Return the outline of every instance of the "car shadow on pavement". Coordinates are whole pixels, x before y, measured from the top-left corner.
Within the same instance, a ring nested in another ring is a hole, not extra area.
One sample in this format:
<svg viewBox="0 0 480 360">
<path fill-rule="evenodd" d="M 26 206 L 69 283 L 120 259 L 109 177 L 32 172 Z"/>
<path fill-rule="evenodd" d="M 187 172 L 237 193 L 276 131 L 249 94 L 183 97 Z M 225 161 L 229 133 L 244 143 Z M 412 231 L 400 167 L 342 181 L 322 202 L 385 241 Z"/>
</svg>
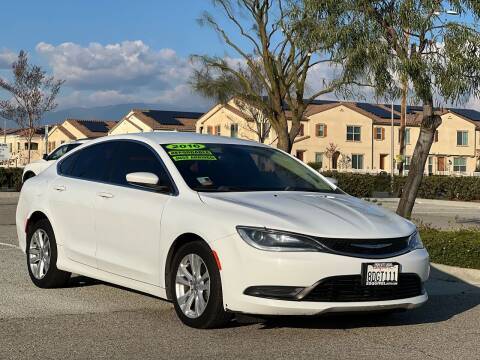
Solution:
<svg viewBox="0 0 480 360">
<path fill-rule="evenodd" d="M 98 280 L 80 275 L 76 275 L 78 276 L 72 276 L 69 281 L 67 287 L 72 288 L 83 287 L 97 285 L 102 284 L 103 283 L 99 280 Z"/>
<path fill-rule="evenodd" d="M 240 323 L 244 322 L 255 323 L 262 325 L 261 329 L 284 328 L 307 328 L 330 329 L 349 329 L 367 327 L 400 326 L 442 322 L 480 305 L 480 286 L 471 285 L 453 276 L 432 268 L 430 279 L 426 284 L 429 300 L 422 307 L 402 312 L 377 312 L 325 314 L 320 316 L 298 317 L 274 317 L 262 319 L 241 316 L 236 320 Z"/>
</svg>

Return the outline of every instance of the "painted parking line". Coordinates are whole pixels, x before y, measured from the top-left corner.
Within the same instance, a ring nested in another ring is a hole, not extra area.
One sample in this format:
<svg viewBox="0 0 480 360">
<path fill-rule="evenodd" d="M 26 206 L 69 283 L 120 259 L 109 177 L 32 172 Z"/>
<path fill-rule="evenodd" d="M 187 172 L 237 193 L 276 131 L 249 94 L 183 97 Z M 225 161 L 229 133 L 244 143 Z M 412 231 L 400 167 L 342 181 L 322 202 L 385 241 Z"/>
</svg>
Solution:
<svg viewBox="0 0 480 360">
<path fill-rule="evenodd" d="M 0 241 L 0 246 L 4 246 L 17 249 L 20 249 L 20 247 L 16 245 L 5 243 L 1 243 Z"/>
</svg>

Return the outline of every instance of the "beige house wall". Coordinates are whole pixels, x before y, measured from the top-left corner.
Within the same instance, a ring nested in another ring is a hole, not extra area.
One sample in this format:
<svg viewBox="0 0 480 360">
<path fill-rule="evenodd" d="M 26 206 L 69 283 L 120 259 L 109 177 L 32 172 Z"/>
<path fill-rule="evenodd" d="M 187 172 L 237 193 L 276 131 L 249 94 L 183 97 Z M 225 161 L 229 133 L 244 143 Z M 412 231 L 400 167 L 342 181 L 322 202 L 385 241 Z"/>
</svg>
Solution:
<svg viewBox="0 0 480 360">
<path fill-rule="evenodd" d="M 379 172 L 383 170 L 389 172 L 391 168 L 391 125 L 374 124 L 377 120 L 347 106 L 340 105 L 309 116 L 309 121 L 304 122 L 304 136 L 297 138 L 292 150 L 292 154 L 297 155 L 302 152 L 304 162 L 315 162 L 317 153 L 323 153 L 323 169 L 327 170 L 331 168 L 331 161 L 325 154 L 327 148 L 331 142 L 338 146 L 339 152 L 350 157 L 354 154 L 363 154 L 363 171 Z M 455 158 L 465 158 L 466 164 L 466 174 L 474 173 L 478 162 L 477 158 L 480 154 L 480 131 L 476 127 L 474 123 L 453 113 L 447 113 L 442 116 L 442 123 L 438 129 L 438 142 L 433 143 L 430 154 L 431 167 L 427 161 L 425 172 L 437 174 L 452 173 Z M 230 123 L 239 123 L 239 137 L 244 139 L 255 140 L 257 136 L 245 126 L 245 119 L 221 105 L 217 105 L 203 116 L 197 123 L 197 132 L 207 133 L 207 126 L 220 126 L 220 136 L 230 136 Z M 406 145 L 406 156 L 411 159 L 420 130 L 420 126 L 408 126 L 410 133 L 410 141 Z M 347 141 L 347 125 L 360 126 L 361 132 L 361 141 Z M 468 132 L 468 144 L 464 146 L 457 146 L 457 133 L 460 129 Z M 394 126 L 394 159 L 399 153 L 399 126 Z M 316 132 L 316 124 L 325 124 L 327 128 L 327 137 L 317 137 Z M 376 140 L 373 133 L 377 127 L 383 128 L 383 140 Z M 444 158 L 445 168 L 444 172 L 439 171 L 438 165 L 439 157 Z M 272 129 L 267 143 L 275 145 L 275 135 Z M 381 169 L 381 155 L 383 155 L 383 169 Z M 234 106 L 233 101 L 228 104 Z M 388 119 L 381 121 L 388 123 Z"/>
<path fill-rule="evenodd" d="M 80 131 L 72 124 L 68 121 L 66 121 L 61 124 L 61 125 L 77 139 L 85 138 L 86 135 Z"/>
<path fill-rule="evenodd" d="M 50 132 L 48 138 L 48 153 L 49 153 L 59 146 L 64 143 L 67 143 L 75 139 L 71 139 L 63 132 L 57 127 L 55 126 Z"/>
<path fill-rule="evenodd" d="M 316 153 L 324 153 L 323 160 L 323 169 L 331 169 L 332 161 L 326 157 L 326 150 L 330 143 L 337 145 L 337 151 L 341 152 L 340 158 L 343 154 L 351 157 L 352 154 L 363 155 L 363 163 L 364 169 L 372 169 L 372 127 L 373 121 L 368 117 L 345 106 L 341 105 L 336 107 L 310 116 L 309 121 L 304 123 L 305 128 L 304 133 L 307 138 L 294 144 L 292 153 L 295 154 L 299 151 L 304 151 L 303 158 L 304 162 L 315 162 Z M 360 126 L 360 141 L 348 141 L 346 137 L 347 135 L 347 125 Z M 315 133 L 317 124 L 323 124 L 327 126 L 327 137 L 318 137 Z"/>
<path fill-rule="evenodd" d="M 11 156 L 10 159 L 9 166 L 25 166 L 28 162 L 28 146 L 26 145 L 28 142 L 26 138 L 22 136 L 12 134 L 6 136 L 6 143 L 8 144 Z M 45 151 L 45 145 L 43 136 L 36 135 L 32 139 L 32 143 L 38 144 L 38 150 L 31 150 L 31 161 L 35 161 L 41 159 Z"/>
<path fill-rule="evenodd" d="M 256 125 L 254 121 L 247 121 L 245 117 L 241 116 L 235 112 L 218 104 L 217 106 L 200 118 L 196 125 L 196 132 L 206 134 L 210 126 L 214 135 L 223 136 L 231 137 L 231 124 L 238 124 L 238 137 L 244 139 L 255 141 L 258 141 L 258 136 L 256 130 Z M 265 142 L 267 144 L 272 144 L 276 138 L 274 131 L 272 130 Z M 234 101 L 231 101 L 227 104 L 240 111 Z M 220 133 L 217 133 L 216 129 L 220 129 Z"/>
<path fill-rule="evenodd" d="M 134 115 L 130 113 L 126 116 L 113 128 L 109 131 L 108 135 L 113 135 L 124 134 L 144 132 L 148 132 L 152 131 L 152 127 L 149 126 L 139 119 Z"/>
</svg>

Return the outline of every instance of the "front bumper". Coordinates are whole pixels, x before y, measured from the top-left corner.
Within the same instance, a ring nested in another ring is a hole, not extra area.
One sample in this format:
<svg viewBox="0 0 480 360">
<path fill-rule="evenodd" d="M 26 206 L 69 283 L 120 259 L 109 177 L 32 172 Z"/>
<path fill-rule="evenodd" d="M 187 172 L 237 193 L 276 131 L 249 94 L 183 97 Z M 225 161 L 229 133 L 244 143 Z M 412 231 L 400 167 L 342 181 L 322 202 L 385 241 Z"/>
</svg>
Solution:
<svg viewBox="0 0 480 360">
<path fill-rule="evenodd" d="M 325 253 L 309 252 L 296 253 L 292 252 L 269 252 L 256 249 L 245 243 L 237 234 L 228 237 L 220 239 L 211 244 L 212 249 L 217 252 L 222 267 L 221 274 L 224 305 L 227 310 L 251 314 L 266 315 L 312 315 L 330 312 L 367 311 L 401 308 L 408 309 L 418 307 L 428 300 L 428 295 L 424 292 L 418 296 L 393 300 L 348 302 L 326 302 L 281 300 L 245 295 L 244 291 L 249 287 L 270 285 L 275 286 L 311 287 L 320 280 L 328 277 L 346 275 L 360 275 L 362 263 L 375 261 L 396 262 L 400 264 L 402 273 L 408 273 L 417 274 L 423 283 L 429 277 L 429 257 L 427 251 L 423 249 L 413 251 L 393 258 L 372 260 Z"/>
</svg>

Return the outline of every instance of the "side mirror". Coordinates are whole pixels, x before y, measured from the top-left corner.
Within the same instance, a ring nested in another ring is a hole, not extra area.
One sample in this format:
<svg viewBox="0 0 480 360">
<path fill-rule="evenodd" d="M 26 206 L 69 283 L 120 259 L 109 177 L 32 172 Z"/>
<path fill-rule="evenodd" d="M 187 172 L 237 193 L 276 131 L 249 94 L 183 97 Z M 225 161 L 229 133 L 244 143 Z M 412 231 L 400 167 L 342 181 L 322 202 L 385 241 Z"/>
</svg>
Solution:
<svg viewBox="0 0 480 360">
<path fill-rule="evenodd" d="M 327 177 L 325 178 L 336 186 L 338 186 L 338 180 L 335 178 L 331 177 Z"/>
<path fill-rule="evenodd" d="M 171 192 L 171 186 L 163 184 L 159 184 L 159 180 L 158 176 L 152 173 L 144 172 L 133 172 L 135 173 L 130 173 L 126 175 L 126 181 L 133 185 L 145 187 L 160 192 Z"/>
<path fill-rule="evenodd" d="M 48 160 L 48 154 L 43 154 L 42 159 L 44 160 Z"/>
</svg>

